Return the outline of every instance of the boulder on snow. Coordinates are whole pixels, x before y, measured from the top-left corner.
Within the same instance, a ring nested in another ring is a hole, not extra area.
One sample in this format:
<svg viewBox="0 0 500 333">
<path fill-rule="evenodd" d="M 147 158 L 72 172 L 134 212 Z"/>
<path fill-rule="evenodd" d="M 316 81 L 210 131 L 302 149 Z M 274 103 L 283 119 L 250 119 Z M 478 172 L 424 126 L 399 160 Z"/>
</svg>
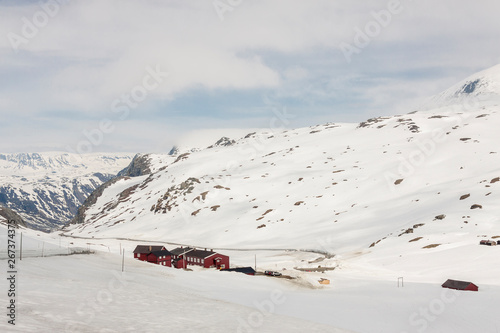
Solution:
<svg viewBox="0 0 500 333">
<path fill-rule="evenodd" d="M 463 200 L 471 196 L 469 195 L 471 194 L 465 194 L 461 196 L 460 199 L 461 200 Z"/>
</svg>

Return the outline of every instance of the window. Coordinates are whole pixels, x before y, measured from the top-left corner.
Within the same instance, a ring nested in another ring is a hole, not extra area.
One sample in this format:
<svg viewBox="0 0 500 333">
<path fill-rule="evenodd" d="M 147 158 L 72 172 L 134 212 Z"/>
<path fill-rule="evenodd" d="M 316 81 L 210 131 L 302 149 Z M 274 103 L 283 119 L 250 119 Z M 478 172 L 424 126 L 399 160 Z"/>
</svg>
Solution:
<svg viewBox="0 0 500 333">
<path fill-rule="evenodd" d="M 201 263 L 204 264 L 204 259 L 201 259 Z"/>
</svg>

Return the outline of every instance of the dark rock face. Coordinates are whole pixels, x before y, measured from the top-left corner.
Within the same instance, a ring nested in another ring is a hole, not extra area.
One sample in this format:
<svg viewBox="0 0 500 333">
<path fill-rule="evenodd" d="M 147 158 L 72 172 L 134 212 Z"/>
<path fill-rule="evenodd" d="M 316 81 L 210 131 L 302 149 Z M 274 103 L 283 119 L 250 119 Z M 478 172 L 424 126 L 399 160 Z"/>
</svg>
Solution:
<svg viewBox="0 0 500 333">
<path fill-rule="evenodd" d="M 101 185 L 90 194 L 80 207 L 74 212 L 76 213 L 73 219 L 66 225 L 71 224 L 79 224 L 84 223 L 85 219 L 85 213 L 87 209 L 91 206 L 96 203 L 97 199 L 101 196 L 104 190 L 108 187 L 112 185 L 121 179 L 125 178 L 125 176 L 118 176 L 109 180 Z"/>
<path fill-rule="evenodd" d="M 177 155 L 179 152 L 179 148 L 177 146 L 173 146 L 171 150 L 169 151 L 168 155 L 172 155 L 170 156 Z"/>
<path fill-rule="evenodd" d="M 26 224 L 22 218 L 22 217 L 12 210 L 6 207 L 0 205 L 0 217 L 2 217 L 6 220 L 4 220 L 0 218 L 0 223 L 6 223 L 10 220 L 11 221 L 13 220 L 17 226 L 26 227 Z"/>
<path fill-rule="evenodd" d="M 235 140 L 230 139 L 227 137 L 222 137 L 222 138 L 218 140 L 215 144 L 215 146 L 230 146 L 235 144 L 236 143 Z"/>
<path fill-rule="evenodd" d="M 135 177 L 149 174 L 151 173 L 150 166 L 150 158 L 148 154 L 136 154 L 133 159 L 131 163 L 124 169 L 120 171 L 117 175 L 119 178 L 120 176 Z"/>
<path fill-rule="evenodd" d="M 466 93 L 464 94 L 469 94 L 474 92 L 475 91 L 477 86 L 480 81 L 480 79 L 476 79 L 476 80 L 469 82 L 463 86 L 461 92 Z"/>
<path fill-rule="evenodd" d="M 208 147 L 207 148 L 224 147 L 235 145 L 236 141 L 231 139 L 227 137 L 223 137 L 219 139 L 215 144 Z"/>
<path fill-rule="evenodd" d="M 137 154 L 126 168 L 120 171 L 117 176 L 107 180 L 105 183 L 99 186 L 93 191 L 88 196 L 80 207 L 74 212 L 76 213 L 72 220 L 65 225 L 74 224 L 81 224 L 85 222 L 85 214 L 88 208 L 95 204 L 97 200 L 102 194 L 105 189 L 110 186 L 114 184 L 118 181 L 125 178 L 142 176 L 143 175 L 151 174 L 150 163 L 150 158 L 148 154 Z"/>
</svg>

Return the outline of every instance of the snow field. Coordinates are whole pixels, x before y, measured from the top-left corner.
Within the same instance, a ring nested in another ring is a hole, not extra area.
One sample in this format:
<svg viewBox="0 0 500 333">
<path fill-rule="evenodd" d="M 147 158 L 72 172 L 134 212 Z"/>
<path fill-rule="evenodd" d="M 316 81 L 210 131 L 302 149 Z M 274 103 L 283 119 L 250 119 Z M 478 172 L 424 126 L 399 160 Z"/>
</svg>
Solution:
<svg viewBox="0 0 500 333">
<path fill-rule="evenodd" d="M 98 251 L 93 255 L 84 255 L 26 258 L 19 264 L 18 285 L 18 323 L 14 330 L 4 322 L 0 322 L 0 328 L 7 332 L 131 332 L 139 330 L 145 332 L 272 332 L 278 330 L 290 332 L 451 332 L 494 331 L 500 324 L 495 308 L 500 292 L 498 265 L 492 265 L 485 275 L 481 262 L 485 260 L 498 263 L 498 251 L 493 247 L 466 245 L 458 249 L 463 265 L 457 265 L 455 260 L 456 250 L 437 247 L 425 255 L 408 252 L 398 261 L 390 251 L 346 253 L 342 256 L 310 264 L 321 255 L 314 253 L 284 251 L 220 251 L 231 256 L 232 266 L 253 266 L 256 254 L 258 270 L 276 270 L 298 278 L 293 280 L 260 276 L 249 276 L 199 268 L 187 271 L 153 265 L 133 259 L 131 253 L 137 242 L 121 240 L 87 239 L 72 239 L 73 245 L 94 249 L 109 247 L 107 252 Z M 480 286 L 479 292 L 456 292 L 439 287 L 447 278 L 468 279 Z M 57 235 L 36 234 L 26 229 L 26 247 L 35 247 L 41 241 L 57 246 Z M 325 273 L 296 272 L 292 267 L 317 267 L 317 265 L 339 267 Z M 125 251 L 125 272 L 121 273 L 120 248 Z M 331 285 L 318 285 L 319 278 L 330 278 Z M 429 264 L 428 271 L 417 272 L 411 264 L 423 267 Z M 404 276 L 404 288 L 397 287 L 398 276 Z M 0 290 L 6 290 L 6 280 L 2 279 Z"/>
</svg>

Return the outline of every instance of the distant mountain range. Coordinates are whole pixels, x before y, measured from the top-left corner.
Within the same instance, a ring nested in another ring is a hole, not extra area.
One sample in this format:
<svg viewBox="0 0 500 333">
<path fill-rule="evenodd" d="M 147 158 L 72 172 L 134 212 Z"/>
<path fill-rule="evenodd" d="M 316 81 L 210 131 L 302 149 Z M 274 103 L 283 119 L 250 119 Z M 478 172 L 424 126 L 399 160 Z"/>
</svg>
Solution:
<svg viewBox="0 0 500 333">
<path fill-rule="evenodd" d="M 0 205 L 9 208 L 22 218 L 27 227 L 44 231 L 48 231 L 61 227 L 72 219 L 77 212 L 78 208 L 91 193 L 102 184 L 112 178 L 132 160 L 133 155 L 123 153 L 101 154 L 86 154 L 82 155 L 59 152 L 48 152 L 46 153 L 26 153 L 0 154 Z"/>
</svg>

